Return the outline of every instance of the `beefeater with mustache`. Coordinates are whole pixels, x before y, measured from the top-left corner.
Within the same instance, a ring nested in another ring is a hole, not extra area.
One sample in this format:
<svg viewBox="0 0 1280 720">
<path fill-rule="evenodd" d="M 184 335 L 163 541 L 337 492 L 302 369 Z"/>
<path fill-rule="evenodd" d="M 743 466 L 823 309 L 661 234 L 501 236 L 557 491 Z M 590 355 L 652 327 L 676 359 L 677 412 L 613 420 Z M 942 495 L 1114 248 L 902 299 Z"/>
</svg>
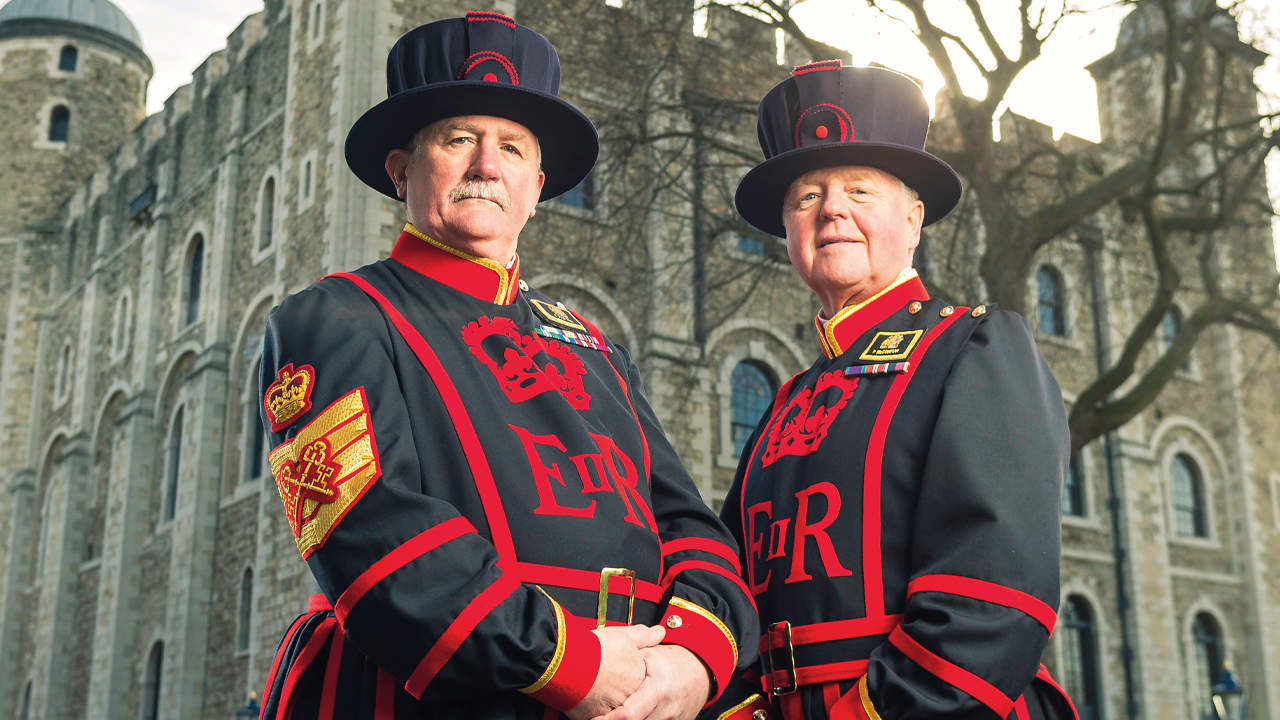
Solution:
<svg viewBox="0 0 1280 720">
<path fill-rule="evenodd" d="M 263 421 L 271 436 L 270 464 L 297 547 L 320 587 L 307 611 L 286 630 L 267 681 L 263 718 L 273 718 L 590 718 L 621 707 L 630 717 L 690 717 L 716 697 L 758 640 L 757 619 L 737 563 L 738 550 L 722 524 L 702 501 L 644 397 L 637 369 L 625 351 L 579 313 L 528 287 L 522 279 L 516 240 L 539 202 L 566 192 L 587 176 L 599 151 L 591 120 L 557 95 L 560 64 L 548 40 L 498 12 L 475 12 L 418 27 L 398 39 L 387 62 L 389 97 L 359 118 L 347 138 L 346 157 L 353 172 L 376 191 L 405 202 L 406 223 L 387 260 L 328 277 L 284 301 L 269 317 L 262 366 Z"/>
</svg>

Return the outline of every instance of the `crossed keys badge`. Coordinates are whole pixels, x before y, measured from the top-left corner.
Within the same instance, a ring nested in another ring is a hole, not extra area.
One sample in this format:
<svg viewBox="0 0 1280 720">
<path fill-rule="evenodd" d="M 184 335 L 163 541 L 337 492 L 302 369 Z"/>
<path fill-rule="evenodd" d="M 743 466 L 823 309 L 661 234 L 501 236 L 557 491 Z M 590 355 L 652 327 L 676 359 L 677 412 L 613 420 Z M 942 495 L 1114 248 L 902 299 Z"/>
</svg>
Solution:
<svg viewBox="0 0 1280 720">
<path fill-rule="evenodd" d="M 320 438 L 305 446 L 299 463 L 286 462 L 281 467 L 277 476 L 280 491 L 288 512 L 290 525 L 297 536 L 305 518 L 305 500 L 311 500 L 317 503 L 330 503 L 338 497 L 338 491 L 333 482 L 335 472 L 342 468 L 330 460 L 331 449 L 326 439 Z M 300 474 L 294 475 L 299 466 L 301 466 Z"/>
</svg>

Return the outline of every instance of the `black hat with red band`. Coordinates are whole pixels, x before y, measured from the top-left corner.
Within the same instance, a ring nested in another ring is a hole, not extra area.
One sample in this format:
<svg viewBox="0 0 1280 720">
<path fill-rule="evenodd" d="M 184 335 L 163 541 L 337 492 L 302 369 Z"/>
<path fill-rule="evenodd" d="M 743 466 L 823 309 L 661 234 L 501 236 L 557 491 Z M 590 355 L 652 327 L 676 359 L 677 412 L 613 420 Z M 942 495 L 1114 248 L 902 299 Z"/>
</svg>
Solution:
<svg viewBox="0 0 1280 720">
<path fill-rule="evenodd" d="M 758 108 L 758 138 L 766 159 L 747 173 L 736 190 L 735 203 L 742 217 L 761 230 L 783 238 L 782 208 L 784 197 L 792 182 L 813 169 L 850 165 L 875 167 L 895 175 L 918 193 L 925 206 L 923 225 L 938 221 L 957 205 L 962 191 L 959 177 L 947 163 L 924 150 L 929 121 L 929 109 L 921 88 L 908 76 L 888 69 L 843 67 L 838 59 L 796 67 L 794 74 L 767 92 Z"/>
<path fill-rule="evenodd" d="M 385 159 L 390 150 L 405 147 L 418 131 L 437 120 L 464 115 L 489 115 L 513 120 L 532 130 L 539 143 L 545 180 L 540 199 L 550 199 L 576 186 L 591 171 L 600 150 L 595 126 L 580 110 L 558 97 L 560 67 L 557 52 L 545 37 L 496 12 L 469 12 L 465 18 L 443 19 L 415 28 L 399 38 L 389 53 L 387 64 L 388 98 L 363 114 L 353 125 L 346 139 L 345 154 L 348 165 L 363 182 L 389 197 L 397 198 L 395 187 L 385 171 Z"/>
</svg>

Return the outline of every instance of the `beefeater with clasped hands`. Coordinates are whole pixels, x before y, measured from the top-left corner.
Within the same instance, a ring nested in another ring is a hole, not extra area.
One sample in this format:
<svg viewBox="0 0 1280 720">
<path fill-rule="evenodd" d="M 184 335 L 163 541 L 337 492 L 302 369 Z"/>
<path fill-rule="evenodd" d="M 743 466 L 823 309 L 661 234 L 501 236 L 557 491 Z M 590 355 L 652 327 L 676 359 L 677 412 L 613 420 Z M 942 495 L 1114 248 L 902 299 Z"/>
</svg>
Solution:
<svg viewBox="0 0 1280 720">
<path fill-rule="evenodd" d="M 504 718 L 689 717 L 722 693 L 739 662 L 750 663 L 758 637 L 757 619 L 727 531 L 699 495 L 657 422 L 628 354 L 582 315 L 527 286 L 521 278 L 516 240 L 539 200 L 553 198 L 578 184 L 594 165 L 599 144 L 591 120 L 558 96 L 559 66 L 555 50 L 541 35 L 496 12 L 477 12 L 416 27 L 398 40 L 388 56 L 388 96 L 353 125 L 345 145 L 348 164 L 362 181 L 389 197 L 405 200 L 407 221 L 387 260 L 328 277 L 284 301 L 269 317 L 262 364 L 263 420 L 273 438 L 269 461 L 296 544 L 321 590 L 284 635 L 268 678 L 262 717 L 274 720 L 350 718 Z"/>
<path fill-rule="evenodd" d="M 759 673 L 739 679 L 715 709 L 719 717 L 856 720 L 1073 718 L 1076 711 L 1039 661 L 1056 620 L 1060 552 L 1059 505 L 1070 443 L 1061 392 L 1021 316 L 982 305 L 961 307 L 932 298 L 911 265 L 922 227 L 943 218 L 959 201 L 962 186 L 951 166 L 923 149 L 930 119 L 924 95 L 912 79 L 885 68 L 848 68 L 836 60 L 803 65 L 762 99 L 757 130 L 766 159 L 745 175 L 736 192 L 736 208 L 755 228 L 786 239 L 789 259 L 822 306 L 814 326 L 822 353 L 811 366 L 784 383 L 747 444 L 721 515 L 743 548 L 742 564 L 763 621 Z"/>
</svg>

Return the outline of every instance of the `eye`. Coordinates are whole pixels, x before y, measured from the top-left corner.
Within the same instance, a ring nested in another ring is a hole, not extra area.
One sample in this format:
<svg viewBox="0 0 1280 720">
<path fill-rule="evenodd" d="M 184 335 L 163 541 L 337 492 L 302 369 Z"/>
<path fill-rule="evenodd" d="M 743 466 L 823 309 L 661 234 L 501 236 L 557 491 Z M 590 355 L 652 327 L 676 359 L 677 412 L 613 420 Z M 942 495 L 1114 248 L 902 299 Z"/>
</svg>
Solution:
<svg viewBox="0 0 1280 720">
<path fill-rule="evenodd" d="M 469 143 L 471 140 L 471 138 L 467 136 L 457 136 L 450 138 L 447 142 L 451 145 L 460 146 Z"/>
<path fill-rule="evenodd" d="M 506 152 L 513 154 L 517 156 L 522 156 L 523 154 L 518 146 L 508 143 L 503 145 L 502 144 L 502 149 Z"/>
<path fill-rule="evenodd" d="M 816 192 L 811 192 L 804 193 L 798 197 L 798 201 L 802 203 L 817 199 L 820 195 Z"/>
</svg>

